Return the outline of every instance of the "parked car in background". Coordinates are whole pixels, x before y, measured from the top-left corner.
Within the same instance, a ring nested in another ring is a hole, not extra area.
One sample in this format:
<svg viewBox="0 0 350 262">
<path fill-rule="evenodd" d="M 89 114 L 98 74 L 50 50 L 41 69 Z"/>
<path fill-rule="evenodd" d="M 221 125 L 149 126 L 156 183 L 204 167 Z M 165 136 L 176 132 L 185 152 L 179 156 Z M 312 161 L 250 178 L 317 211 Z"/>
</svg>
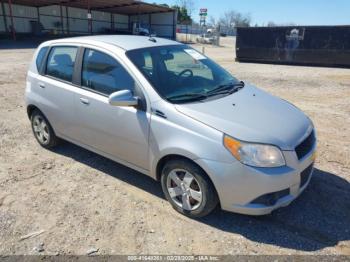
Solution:
<svg viewBox="0 0 350 262">
<path fill-rule="evenodd" d="M 146 24 L 138 22 L 131 22 L 129 28 L 121 28 L 115 29 L 107 28 L 103 28 L 101 32 L 99 33 L 108 34 L 128 35 L 135 35 L 148 36 L 150 35 L 155 36 L 157 35 L 153 32 L 150 32 L 150 26 Z"/>
<path fill-rule="evenodd" d="M 258 215 L 267 214 L 280 207 L 288 205 L 304 191 L 311 178 L 315 156 L 316 142 L 315 130 L 310 119 L 296 107 L 253 86 L 240 81 L 210 59 L 189 46 L 167 39 L 137 36 L 89 36 L 48 41 L 39 46 L 28 71 L 25 94 L 27 111 L 35 138 L 43 148 L 52 148 L 64 139 L 150 176 L 160 182 L 165 196 L 177 211 L 190 217 L 199 217 L 207 215 L 219 204 L 222 209 L 243 214 Z"/>
<path fill-rule="evenodd" d="M 214 44 L 217 38 L 217 37 L 212 34 L 202 34 L 198 36 L 197 35 L 196 41 L 197 43 L 208 44 Z"/>
<path fill-rule="evenodd" d="M 150 35 L 150 31 L 147 25 L 143 24 L 139 22 L 133 22 L 132 25 L 132 34 L 135 35 L 139 35 L 146 36 Z"/>
</svg>

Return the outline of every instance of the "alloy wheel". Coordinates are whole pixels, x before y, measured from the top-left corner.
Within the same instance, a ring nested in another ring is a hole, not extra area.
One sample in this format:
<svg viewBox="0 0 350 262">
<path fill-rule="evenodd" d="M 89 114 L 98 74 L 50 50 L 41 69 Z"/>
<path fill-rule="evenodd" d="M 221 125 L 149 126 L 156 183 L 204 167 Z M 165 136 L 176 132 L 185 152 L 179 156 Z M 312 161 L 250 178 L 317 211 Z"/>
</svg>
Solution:
<svg viewBox="0 0 350 262">
<path fill-rule="evenodd" d="M 195 210 L 201 205 L 203 197 L 203 193 L 198 182 L 194 176 L 189 172 L 183 169 L 173 169 L 169 174 L 167 178 L 167 190 L 170 196 L 174 203 L 183 209 L 189 211 Z"/>
<path fill-rule="evenodd" d="M 50 139 L 49 128 L 44 118 L 39 115 L 35 115 L 33 121 L 33 129 L 36 137 L 39 141 L 41 144 L 45 145 L 49 143 Z"/>
</svg>

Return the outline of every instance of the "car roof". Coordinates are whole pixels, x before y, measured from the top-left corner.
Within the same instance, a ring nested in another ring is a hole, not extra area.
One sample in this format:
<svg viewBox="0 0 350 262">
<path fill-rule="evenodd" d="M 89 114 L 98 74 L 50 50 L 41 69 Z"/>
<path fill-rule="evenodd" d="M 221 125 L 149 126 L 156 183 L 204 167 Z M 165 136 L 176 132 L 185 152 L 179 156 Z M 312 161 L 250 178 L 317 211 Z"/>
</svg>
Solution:
<svg viewBox="0 0 350 262">
<path fill-rule="evenodd" d="M 52 40 L 45 43 L 49 44 L 66 43 L 68 42 L 73 43 L 78 43 L 93 44 L 95 45 L 102 42 L 105 43 L 117 46 L 127 51 L 130 50 L 151 47 L 170 45 L 182 45 L 181 43 L 171 40 L 163 38 L 157 37 L 142 36 L 130 35 L 100 35 L 96 36 L 86 36 L 78 37 L 64 38 L 56 40 Z"/>
</svg>

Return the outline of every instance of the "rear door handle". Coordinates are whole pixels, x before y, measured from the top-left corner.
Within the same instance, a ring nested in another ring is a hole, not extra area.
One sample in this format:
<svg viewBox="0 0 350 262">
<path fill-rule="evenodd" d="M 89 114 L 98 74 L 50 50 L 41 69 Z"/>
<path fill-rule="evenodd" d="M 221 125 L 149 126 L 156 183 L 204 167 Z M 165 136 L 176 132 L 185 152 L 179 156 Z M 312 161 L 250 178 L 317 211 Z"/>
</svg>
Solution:
<svg viewBox="0 0 350 262">
<path fill-rule="evenodd" d="M 84 98 L 80 98 L 81 103 L 86 104 L 84 105 L 89 105 L 90 103 L 88 99 Z"/>
<path fill-rule="evenodd" d="M 43 83 L 39 83 L 39 87 L 41 88 L 45 88 L 45 84 Z"/>
</svg>

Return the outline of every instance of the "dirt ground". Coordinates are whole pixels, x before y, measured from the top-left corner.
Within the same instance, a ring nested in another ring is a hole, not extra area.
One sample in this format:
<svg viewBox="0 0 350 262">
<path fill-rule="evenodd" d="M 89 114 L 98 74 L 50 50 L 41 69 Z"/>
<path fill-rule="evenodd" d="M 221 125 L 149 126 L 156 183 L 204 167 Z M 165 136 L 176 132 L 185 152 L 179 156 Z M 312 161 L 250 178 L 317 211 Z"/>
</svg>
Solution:
<svg viewBox="0 0 350 262">
<path fill-rule="evenodd" d="M 263 217 L 252 217 L 229 213 L 218 210 L 206 218 L 191 220 L 175 212 L 164 199 L 160 185 L 150 178 L 67 142 L 53 151 L 45 150 L 38 145 L 32 134 L 24 105 L 25 75 L 34 49 L 14 49 L 0 50 L 0 254 L 59 254 L 84 254 L 93 249 L 99 254 L 302 254 L 350 254 L 350 69 L 343 69 L 239 63 L 234 62 L 234 44 L 232 38 L 222 38 L 222 47 L 206 47 L 205 53 L 240 78 L 293 103 L 307 113 L 313 119 L 318 135 L 318 156 L 315 173 L 307 190 L 290 206 Z M 36 232 L 40 235 L 26 238 L 25 236 Z"/>
</svg>

